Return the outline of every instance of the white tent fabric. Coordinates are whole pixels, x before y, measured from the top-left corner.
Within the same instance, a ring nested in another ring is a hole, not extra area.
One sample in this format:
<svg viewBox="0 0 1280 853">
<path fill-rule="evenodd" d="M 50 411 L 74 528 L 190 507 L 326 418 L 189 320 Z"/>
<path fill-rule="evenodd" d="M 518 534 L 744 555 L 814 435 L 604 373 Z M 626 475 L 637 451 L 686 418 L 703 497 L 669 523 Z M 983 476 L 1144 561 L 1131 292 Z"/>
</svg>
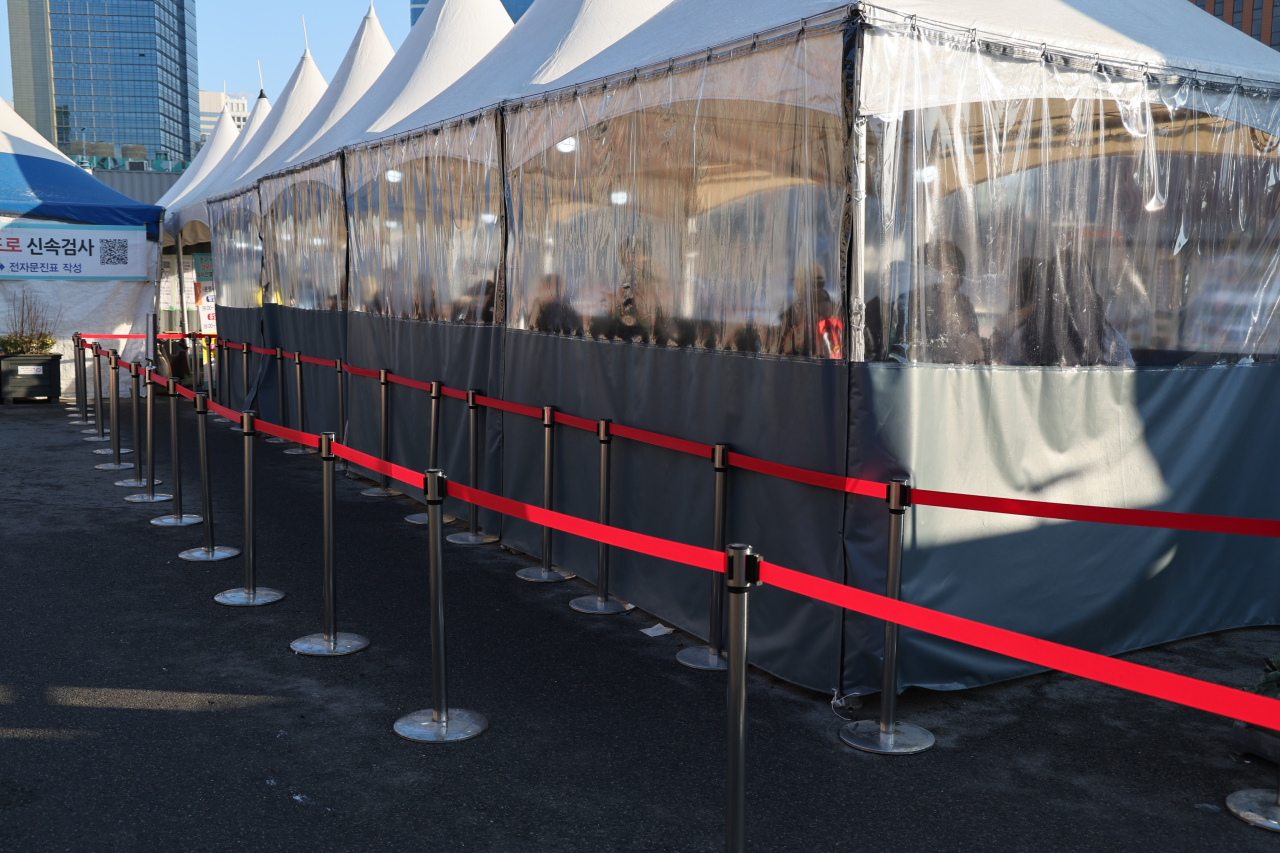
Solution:
<svg viewBox="0 0 1280 853">
<path fill-rule="evenodd" d="M 424 127 L 547 88 L 547 83 L 555 80 L 628 34 L 670 4 L 673 0 L 632 0 L 623 4 L 610 0 L 537 0 L 496 47 L 484 58 L 439 95 L 394 124 L 380 124 L 371 136 L 393 135 Z"/>
<path fill-rule="evenodd" d="M 74 165 L 72 161 L 41 135 L 6 102 L 0 101 L 0 154 L 14 154 L 38 157 Z"/>
<path fill-rule="evenodd" d="M 296 156 L 307 150 L 351 111 L 363 102 L 372 87 L 396 55 L 381 26 L 371 5 L 328 89 L 307 118 L 287 140 L 251 171 L 251 178 L 268 174 L 311 158 Z"/>
<path fill-rule="evenodd" d="M 500 0 L 431 0 L 394 57 L 362 99 L 331 127 L 290 158 L 290 164 L 300 164 L 376 136 L 431 100 L 487 55 L 514 26 Z"/>
<path fill-rule="evenodd" d="M 200 151 L 180 179 L 164 195 L 157 203 L 161 207 L 168 207 L 176 200 L 182 197 L 189 187 L 196 185 L 215 170 L 235 144 L 240 133 L 230 113 L 229 107 L 224 107 L 211 133 Z"/>
</svg>

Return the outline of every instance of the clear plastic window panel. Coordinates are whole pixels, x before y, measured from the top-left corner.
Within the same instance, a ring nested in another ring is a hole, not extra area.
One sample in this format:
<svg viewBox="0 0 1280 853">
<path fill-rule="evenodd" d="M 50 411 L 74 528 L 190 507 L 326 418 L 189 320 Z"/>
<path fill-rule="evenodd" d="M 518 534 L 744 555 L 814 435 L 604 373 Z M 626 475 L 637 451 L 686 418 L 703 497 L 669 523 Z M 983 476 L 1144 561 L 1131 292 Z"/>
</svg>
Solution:
<svg viewBox="0 0 1280 853">
<path fill-rule="evenodd" d="M 340 310 L 345 307 L 347 264 L 347 225 L 343 191 L 342 158 L 338 156 L 300 170 L 262 179 L 259 188 L 262 206 L 267 298 L 279 305 L 316 310 Z"/>
<path fill-rule="evenodd" d="M 352 249 L 350 309 L 404 318 L 474 324 L 502 323 L 504 312 L 501 273 L 504 215 L 497 114 L 490 112 L 409 136 L 346 152 Z"/>
<path fill-rule="evenodd" d="M 258 194 L 256 189 L 231 198 L 208 202 L 212 238 L 211 249 L 218 304 L 238 308 L 259 307 L 262 303 L 261 277 L 263 252 Z"/>
<path fill-rule="evenodd" d="M 828 359 L 845 357 L 844 295 L 848 166 L 842 85 L 843 32 L 789 38 L 777 46 L 754 48 L 586 91 L 549 96 L 514 107 L 507 113 L 508 177 L 512 199 L 509 249 L 510 327 L 538 332 L 662 346 L 690 347 Z"/>
<path fill-rule="evenodd" d="M 867 360 L 1052 367 L 1114 367 L 1273 361 L 1280 350 L 1280 226 L 1279 101 L 1272 94 L 1166 76 L 1121 76 L 1100 65 L 1091 70 L 1064 68 L 1049 61 L 994 57 L 971 45 L 903 33 L 869 35 L 862 76 L 867 82 L 865 159 L 865 348 Z"/>
</svg>

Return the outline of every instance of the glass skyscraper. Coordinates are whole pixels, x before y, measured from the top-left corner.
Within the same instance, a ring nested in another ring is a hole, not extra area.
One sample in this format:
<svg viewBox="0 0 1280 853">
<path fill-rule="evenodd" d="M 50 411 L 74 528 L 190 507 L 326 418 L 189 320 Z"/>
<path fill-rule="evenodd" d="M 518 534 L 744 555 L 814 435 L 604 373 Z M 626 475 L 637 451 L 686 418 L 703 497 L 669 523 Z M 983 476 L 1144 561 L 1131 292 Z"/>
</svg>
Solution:
<svg viewBox="0 0 1280 853">
<path fill-rule="evenodd" d="M 191 161 L 199 146 L 200 129 L 195 0 L 8 0 L 16 108 L 21 115 L 68 153 L 136 159 Z"/>
<path fill-rule="evenodd" d="M 532 5 L 533 0 L 502 0 L 504 6 L 507 10 L 513 21 L 518 20 L 523 13 Z M 410 4 L 411 24 L 416 24 L 423 10 L 427 4 L 427 0 L 411 0 Z"/>
</svg>

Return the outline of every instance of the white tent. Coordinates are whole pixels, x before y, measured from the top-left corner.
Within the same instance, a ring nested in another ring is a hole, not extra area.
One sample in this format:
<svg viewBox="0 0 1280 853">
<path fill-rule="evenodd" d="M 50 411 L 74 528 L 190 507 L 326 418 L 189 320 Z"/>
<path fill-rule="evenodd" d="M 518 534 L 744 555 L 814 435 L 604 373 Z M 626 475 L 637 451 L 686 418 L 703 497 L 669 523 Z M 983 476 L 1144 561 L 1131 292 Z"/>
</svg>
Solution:
<svg viewBox="0 0 1280 853">
<path fill-rule="evenodd" d="M 513 27 L 511 19 L 499 0 L 431 0 L 395 56 L 357 104 L 302 149 L 292 153 L 287 164 L 300 164 L 336 151 L 343 147 L 377 135 L 431 100 L 487 55 Z"/>
<path fill-rule="evenodd" d="M 179 180 L 167 191 L 157 204 L 166 208 L 186 193 L 187 189 L 198 184 L 215 170 L 235 144 L 240 134 L 228 107 L 224 107 L 212 131 L 200 151 Z"/>
</svg>

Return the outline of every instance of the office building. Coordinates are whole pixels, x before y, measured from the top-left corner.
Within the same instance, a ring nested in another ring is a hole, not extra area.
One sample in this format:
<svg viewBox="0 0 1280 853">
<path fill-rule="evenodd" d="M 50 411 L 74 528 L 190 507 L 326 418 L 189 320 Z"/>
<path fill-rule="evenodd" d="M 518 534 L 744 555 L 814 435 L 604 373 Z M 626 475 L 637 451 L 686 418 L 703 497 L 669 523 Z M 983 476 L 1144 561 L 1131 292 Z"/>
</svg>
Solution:
<svg viewBox="0 0 1280 853">
<path fill-rule="evenodd" d="M 190 161 L 198 149 L 200 137 L 195 0 L 126 0 L 109 3 L 80 0 L 8 0 L 15 110 L 66 154 L 139 160 Z"/>
<path fill-rule="evenodd" d="M 212 92 L 201 90 L 199 94 L 201 145 L 207 140 L 224 108 L 229 108 L 230 115 L 237 129 L 242 129 L 248 119 L 248 98 L 231 96 L 223 92 Z"/>
<path fill-rule="evenodd" d="M 1280 0 L 1188 0 L 1198 7 L 1260 41 L 1276 49 L 1280 49 L 1280 19 L 1273 25 L 1273 19 L 1280 18 L 1275 13 L 1280 4 Z"/>
<path fill-rule="evenodd" d="M 532 4 L 534 0 L 502 0 L 503 4 L 513 21 L 517 21 Z M 411 24 L 416 24 L 423 10 L 427 4 L 427 0 L 411 0 L 410 6 Z"/>
</svg>

